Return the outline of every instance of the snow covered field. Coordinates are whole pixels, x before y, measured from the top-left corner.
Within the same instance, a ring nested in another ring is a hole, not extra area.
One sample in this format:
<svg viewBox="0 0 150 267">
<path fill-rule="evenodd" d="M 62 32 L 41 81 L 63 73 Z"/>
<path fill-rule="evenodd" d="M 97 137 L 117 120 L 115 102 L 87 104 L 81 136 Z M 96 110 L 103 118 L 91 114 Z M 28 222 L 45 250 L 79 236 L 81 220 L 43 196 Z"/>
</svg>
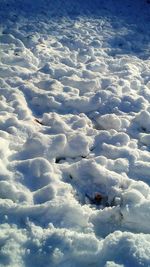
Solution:
<svg viewBox="0 0 150 267">
<path fill-rule="evenodd" d="M 57 0 L 53 1 L 43 0 L 19 0 L 0 0 L 0 267 L 129 267 L 150 266 L 150 4 L 143 0 L 128 1 L 102 0 Z"/>
</svg>

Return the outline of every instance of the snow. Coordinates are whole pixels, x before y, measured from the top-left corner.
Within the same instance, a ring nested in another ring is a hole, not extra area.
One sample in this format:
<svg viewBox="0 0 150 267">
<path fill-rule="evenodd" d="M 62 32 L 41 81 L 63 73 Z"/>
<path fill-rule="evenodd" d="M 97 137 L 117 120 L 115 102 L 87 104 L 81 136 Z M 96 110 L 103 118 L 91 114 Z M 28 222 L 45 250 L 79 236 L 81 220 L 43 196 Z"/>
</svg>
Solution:
<svg viewBox="0 0 150 267">
<path fill-rule="evenodd" d="M 147 0 L 126 1 L 100 0 L 57 0 L 53 1 L 45 0 L 24 0 L 0 0 L 0 167 L 0 266 L 17 267 L 88 267 L 132 267 L 150 267 L 150 103 L 150 22 L 149 18 L 150 6 Z"/>
</svg>

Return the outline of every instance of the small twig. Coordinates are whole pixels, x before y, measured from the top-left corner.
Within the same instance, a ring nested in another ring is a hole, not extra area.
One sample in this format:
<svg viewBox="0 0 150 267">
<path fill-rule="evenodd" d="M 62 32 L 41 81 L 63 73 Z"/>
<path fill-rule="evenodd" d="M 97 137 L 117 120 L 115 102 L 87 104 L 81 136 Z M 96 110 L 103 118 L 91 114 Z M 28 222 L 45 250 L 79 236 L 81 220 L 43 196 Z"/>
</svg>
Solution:
<svg viewBox="0 0 150 267">
<path fill-rule="evenodd" d="M 36 120 L 34 121 L 41 125 L 45 125 L 37 119 L 33 119 Z"/>
</svg>

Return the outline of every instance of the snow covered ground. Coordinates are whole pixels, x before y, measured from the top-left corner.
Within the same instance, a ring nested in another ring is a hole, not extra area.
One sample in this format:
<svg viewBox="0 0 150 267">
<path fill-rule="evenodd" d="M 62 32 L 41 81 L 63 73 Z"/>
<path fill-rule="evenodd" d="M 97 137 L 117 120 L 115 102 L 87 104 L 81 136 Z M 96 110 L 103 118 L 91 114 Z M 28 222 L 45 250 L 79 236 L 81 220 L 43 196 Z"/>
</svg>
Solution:
<svg viewBox="0 0 150 267">
<path fill-rule="evenodd" d="M 0 267 L 127 267 L 150 266 L 150 77 L 150 4 L 143 0 L 128 1 L 102 0 L 74 0 L 36 1 L 0 0 Z"/>
</svg>

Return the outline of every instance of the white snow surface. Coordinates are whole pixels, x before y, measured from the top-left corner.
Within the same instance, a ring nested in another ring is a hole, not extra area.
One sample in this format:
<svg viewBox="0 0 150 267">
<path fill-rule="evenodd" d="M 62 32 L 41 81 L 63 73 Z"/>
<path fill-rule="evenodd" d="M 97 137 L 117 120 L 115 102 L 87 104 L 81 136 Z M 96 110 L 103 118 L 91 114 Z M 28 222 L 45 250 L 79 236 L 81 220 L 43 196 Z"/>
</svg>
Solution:
<svg viewBox="0 0 150 267">
<path fill-rule="evenodd" d="M 145 0 L 125 1 L 105 0 L 68 0 L 14 1 L 0 0 L 0 189 L 0 267 L 146 267 L 150 266 L 150 102 L 150 4 Z M 99 202 L 96 196 L 100 196 Z"/>
</svg>

